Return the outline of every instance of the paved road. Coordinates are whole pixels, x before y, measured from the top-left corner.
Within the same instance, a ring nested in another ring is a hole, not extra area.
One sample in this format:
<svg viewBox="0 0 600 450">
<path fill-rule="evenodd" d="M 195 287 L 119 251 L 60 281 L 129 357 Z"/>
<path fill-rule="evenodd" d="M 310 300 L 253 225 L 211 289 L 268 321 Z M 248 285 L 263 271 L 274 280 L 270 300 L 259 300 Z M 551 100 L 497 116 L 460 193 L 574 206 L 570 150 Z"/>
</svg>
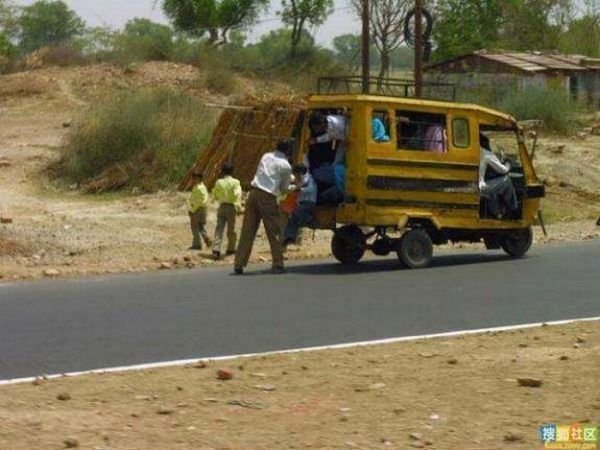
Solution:
<svg viewBox="0 0 600 450">
<path fill-rule="evenodd" d="M 350 269 L 330 261 L 308 262 L 293 266 L 288 274 L 280 277 L 261 273 L 234 278 L 224 269 L 168 272 L 137 276 L 116 276 L 82 280 L 60 280 L 0 286 L 0 379 L 5 379 L 180 359 L 257 352 L 460 330 L 575 318 L 600 316 L 600 241 L 533 249 L 526 259 L 512 261 L 500 253 L 483 251 L 438 254 L 431 269 L 413 271 L 401 269 L 394 259 L 372 260 Z"/>
</svg>

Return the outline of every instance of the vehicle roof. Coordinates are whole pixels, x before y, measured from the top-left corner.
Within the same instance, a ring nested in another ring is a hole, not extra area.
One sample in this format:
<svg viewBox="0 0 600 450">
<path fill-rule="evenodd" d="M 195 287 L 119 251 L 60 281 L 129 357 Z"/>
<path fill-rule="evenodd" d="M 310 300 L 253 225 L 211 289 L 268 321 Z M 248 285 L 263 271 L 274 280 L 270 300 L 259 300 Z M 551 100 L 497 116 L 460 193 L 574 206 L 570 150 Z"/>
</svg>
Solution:
<svg viewBox="0 0 600 450">
<path fill-rule="evenodd" d="M 476 112 L 499 119 L 516 124 L 516 119 L 510 115 L 490 108 L 474 104 L 453 102 L 440 100 L 420 99 L 405 97 L 397 97 L 377 95 L 353 94 L 334 94 L 328 95 L 316 94 L 309 97 L 309 103 L 329 104 L 353 102 L 358 103 L 386 103 L 409 106 L 442 108 L 447 109 Z"/>
</svg>

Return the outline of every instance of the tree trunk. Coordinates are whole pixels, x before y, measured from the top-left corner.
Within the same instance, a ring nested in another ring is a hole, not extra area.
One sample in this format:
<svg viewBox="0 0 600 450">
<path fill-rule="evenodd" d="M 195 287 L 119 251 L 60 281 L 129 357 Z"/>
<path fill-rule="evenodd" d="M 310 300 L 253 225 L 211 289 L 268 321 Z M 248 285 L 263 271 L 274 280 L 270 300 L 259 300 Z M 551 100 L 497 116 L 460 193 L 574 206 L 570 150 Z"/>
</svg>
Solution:
<svg viewBox="0 0 600 450">
<path fill-rule="evenodd" d="M 209 46 L 213 46 L 216 44 L 219 39 L 219 33 L 217 28 L 211 28 L 207 31 L 209 32 L 209 37 L 207 43 Z"/>
<path fill-rule="evenodd" d="M 384 49 L 381 53 L 381 60 L 379 73 L 378 78 L 378 83 L 377 88 L 380 93 L 383 87 L 383 79 L 389 76 L 390 64 L 390 49 Z"/>
</svg>

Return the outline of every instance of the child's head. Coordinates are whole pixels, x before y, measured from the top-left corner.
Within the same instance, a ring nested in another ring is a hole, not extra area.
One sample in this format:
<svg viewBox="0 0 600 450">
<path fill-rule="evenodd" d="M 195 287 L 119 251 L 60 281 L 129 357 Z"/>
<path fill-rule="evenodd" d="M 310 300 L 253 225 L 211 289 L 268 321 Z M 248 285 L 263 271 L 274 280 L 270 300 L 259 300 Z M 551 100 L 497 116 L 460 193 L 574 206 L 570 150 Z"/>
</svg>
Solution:
<svg viewBox="0 0 600 450">
<path fill-rule="evenodd" d="M 221 175 L 224 176 L 229 176 L 233 175 L 234 170 L 234 166 L 230 163 L 226 163 L 222 166 Z"/>
<path fill-rule="evenodd" d="M 293 168 L 293 174 L 296 176 L 300 176 L 300 177 L 304 176 L 307 172 L 308 171 L 307 168 L 304 164 L 295 164 Z"/>
</svg>

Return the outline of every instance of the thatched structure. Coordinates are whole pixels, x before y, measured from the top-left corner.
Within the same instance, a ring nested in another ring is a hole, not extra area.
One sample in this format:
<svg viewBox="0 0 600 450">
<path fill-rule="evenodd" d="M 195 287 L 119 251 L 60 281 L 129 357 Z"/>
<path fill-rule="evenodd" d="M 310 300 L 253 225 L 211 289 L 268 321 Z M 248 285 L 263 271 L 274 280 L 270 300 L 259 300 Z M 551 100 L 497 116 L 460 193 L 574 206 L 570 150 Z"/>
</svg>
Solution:
<svg viewBox="0 0 600 450">
<path fill-rule="evenodd" d="M 231 162 L 234 166 L 234 176 L 241 180 L 243 188 L 248 189 L 262 155 L 267 152 L 273 150 L 279 139 L 299 136 L 301 129 L 304 106 L 303 102 L 285 101 L 271 101 L 265 102 L 250 100 L 245 105 L 225 107 L 219 119 L 210 143 L 203 149 L 194 165 L 179 186 L 180 190 L 189 190 L 192 186 L 192 174 L 197 168 L 203 172 L 205 183 L 210 190 L 218 178 L 222 165 L 226 162 Z"/>
</svg>

